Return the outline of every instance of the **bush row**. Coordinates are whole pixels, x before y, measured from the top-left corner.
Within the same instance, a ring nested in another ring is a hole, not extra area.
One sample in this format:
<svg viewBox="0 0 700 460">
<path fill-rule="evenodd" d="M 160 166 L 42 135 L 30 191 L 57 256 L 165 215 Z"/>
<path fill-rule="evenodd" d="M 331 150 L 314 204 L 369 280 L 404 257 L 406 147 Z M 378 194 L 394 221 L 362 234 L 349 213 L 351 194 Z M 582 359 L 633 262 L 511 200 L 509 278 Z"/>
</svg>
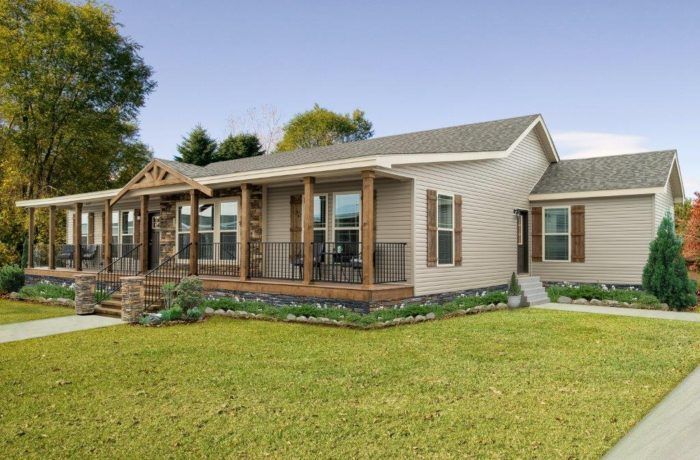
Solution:
<svg viewBox="0 0 700 460">
<path fill-rule="evenodd" d="M 575 300 L 582 298 L 588 300 L 596 299 L 601 300 L 613 300 L 619 302 L 626 302 L 632 304 L 640 304 L 648 307 L 659 308 L 660 304 L 659 300 L 653 295 L 636 289 L 615 289 L 614 286 L 608 287 L 605 285 L 552 285 L 547 290 L 550 300 L 556 302 L 560 296 L 565 296 Z"/>
</svg>

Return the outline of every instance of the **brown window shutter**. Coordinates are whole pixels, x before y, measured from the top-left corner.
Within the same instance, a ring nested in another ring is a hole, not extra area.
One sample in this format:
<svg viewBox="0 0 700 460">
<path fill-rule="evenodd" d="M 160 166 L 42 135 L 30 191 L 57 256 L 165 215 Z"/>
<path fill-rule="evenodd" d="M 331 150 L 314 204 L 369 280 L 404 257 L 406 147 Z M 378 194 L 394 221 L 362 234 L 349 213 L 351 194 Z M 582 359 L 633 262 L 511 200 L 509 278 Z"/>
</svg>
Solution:
<svg viewBox="0 0 700 460">
<path fill-rule="evenodd" d="M 575 263 L 581 263 L 585 262 L 585 205 L 576 205 L 571 207 L 572 229 L 571 227 L 572 247 L 572 255 L 571 260 Z"/>
<path fill-rule="evenodd" d="M 462 266 L 462 195 L 455 195 L 454 198 L 454 266 Z"/>
<path fill-rule="evenodd" d="M 290 242 L 294 242 L 298 243 L 302 241 L 302 195 L 292 195 L 290 198 Z"/>
<path fill-rule="evenodd" d="M 427 267 L 435 267 L 437 264 L 437 190 L 427 190 Z"/>
<path fill-rule="evenodd" d="M 539 262 L 543 261 L 542 256 L 542 207 L 532 207 L 532 262 Z"/>
</svg>

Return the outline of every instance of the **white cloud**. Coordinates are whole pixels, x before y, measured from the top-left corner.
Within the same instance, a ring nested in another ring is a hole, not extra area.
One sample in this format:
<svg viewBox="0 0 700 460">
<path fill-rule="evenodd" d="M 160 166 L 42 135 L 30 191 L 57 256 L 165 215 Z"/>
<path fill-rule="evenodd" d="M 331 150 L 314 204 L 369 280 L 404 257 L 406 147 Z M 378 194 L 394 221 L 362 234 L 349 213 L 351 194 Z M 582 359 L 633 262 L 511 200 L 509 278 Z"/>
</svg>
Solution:
<svg viewBox="0 0 700 460">
<path fill-rule="evenodd" d="M 647 138 L 640 136 L 595 132 L 570 131 L 566 132 L 553 133 L 552 136 L 559 152 L 563 158 L 584 158 L 613 155 L 617 154 L 641 152 L 649 149 L 647 145 Z"/>
</svg>

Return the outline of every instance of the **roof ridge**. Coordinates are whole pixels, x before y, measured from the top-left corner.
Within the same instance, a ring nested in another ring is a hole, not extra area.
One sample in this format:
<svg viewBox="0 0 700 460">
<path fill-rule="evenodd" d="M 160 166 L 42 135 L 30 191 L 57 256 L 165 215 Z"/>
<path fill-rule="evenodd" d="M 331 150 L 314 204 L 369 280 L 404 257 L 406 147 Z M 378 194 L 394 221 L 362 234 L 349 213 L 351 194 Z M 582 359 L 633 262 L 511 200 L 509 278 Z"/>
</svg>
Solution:
<svg viewBox="0 0 700 460">
<path fill-rule="evenodd" d="M 662 150 L 658 150 L 639 152 L 631 152 L 615 154 L 606 155 L 602 155 L 580 158 L 567 158 L 565 157 L 560 160 L 560 162 L 567 162 L 578 161 L 595 160 L 603 158 L 610 158 L 623 157 L 637 155 L 660 154 L 668 153 L 672 153 L 677 154 L 677 149 L 666 149 Z"/>
</svg>

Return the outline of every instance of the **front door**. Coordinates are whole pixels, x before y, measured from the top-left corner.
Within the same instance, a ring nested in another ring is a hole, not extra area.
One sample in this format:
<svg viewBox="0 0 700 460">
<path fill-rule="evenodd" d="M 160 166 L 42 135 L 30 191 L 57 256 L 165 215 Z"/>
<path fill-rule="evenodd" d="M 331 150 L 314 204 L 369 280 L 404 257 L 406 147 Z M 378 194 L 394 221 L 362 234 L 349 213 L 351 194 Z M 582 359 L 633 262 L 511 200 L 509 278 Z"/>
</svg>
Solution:
<svg viewBox="0 0 700 460">
<path fill-rule="evenodd" d="M 524 274 L 529 273 L 529 253 L 528 211 L 518 211 L 517 218 L 517 270 L 519 274 Z"/>
<path fill-rule="evenodd" d="M 160 212 L 150 212 L 148 215 L 148 268 L 149 270 L 154 268 L 159 265 L 160 251 L 159 243 L 160 239 Z"/>
</svg>

